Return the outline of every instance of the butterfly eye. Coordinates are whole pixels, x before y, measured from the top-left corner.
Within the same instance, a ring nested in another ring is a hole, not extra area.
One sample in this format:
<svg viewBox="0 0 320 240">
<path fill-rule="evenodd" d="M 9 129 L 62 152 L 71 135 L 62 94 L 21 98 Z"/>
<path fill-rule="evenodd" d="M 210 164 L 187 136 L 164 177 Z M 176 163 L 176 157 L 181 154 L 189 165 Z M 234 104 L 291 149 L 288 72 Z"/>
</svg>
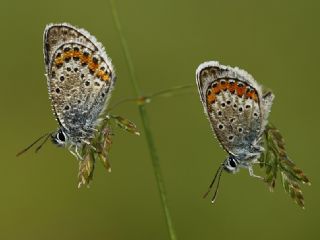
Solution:
<svg viewBox="0 0 320 240">
<path fill-rule="evenodd" d="M 234 168 L 236 167 L 236 161 L 235 163 L 234 159 L 230 158 L 229 161 L 230 166 Z"/>
<path fill-rule="evenodd" d="M 60 129 L 61 130 L 59 130 L 55 133 L 52 135 L 51 134 L 52 140 L 52 142 L 57 145 L 60 146 L 64 146 L 66 141 L 67 141 L 67 137 L 65 133 Z"/>
<path fill-rule="evenodd" d="M 57 138 L 57 139 L 61 141 L 61 142 L 65 142 L 66 138 L 64 133 L 61 131 L 59 133 L 58 131 Z"/>
<path fill-rule="evenodd" d="M 224 170 L 225 170 L 230 173 L 235 173 L 239 170 L 237 166 L 239 163 L 239 161 L 238 160 L 233 157 L 235 156 L 230 155 L 225 161 L 223 165 L 224 165 Z"/>
</svg>

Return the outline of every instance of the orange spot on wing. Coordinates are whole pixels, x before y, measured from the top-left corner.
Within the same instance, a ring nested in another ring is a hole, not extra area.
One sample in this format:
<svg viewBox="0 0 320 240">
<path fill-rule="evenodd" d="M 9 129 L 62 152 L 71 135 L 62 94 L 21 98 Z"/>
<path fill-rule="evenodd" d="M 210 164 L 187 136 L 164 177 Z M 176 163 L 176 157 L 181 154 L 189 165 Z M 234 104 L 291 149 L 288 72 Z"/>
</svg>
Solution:
<svg viewBox="0 0 320 240">
<path fill-rule="evenodd" d="M 102 80 L 105 81 L 109 81 L 109 78 L 108 73 L 107 75 L 104 71 L 100 70 L 99 70 L 96 76 Z"/>
<path fill-rule="evenodd" d="M 99 64 L 93 62 L 91 57 L 89 57 L 88 66 L 91 71 L 95 72 L 96 70 L 99 66 Z"/>
<path fill-rule="evenodd" d="M 97 74 L 98 79 L 99 78 L 102 78 L 105 73 L 103 72 L 105 71 L 99 70 Z"/>
<path fill-rule="evenodd" d="M 258 97 L 256 92 L 255 90 L 252 94 L 252 98 L 256 103 L 258 101 Z"/>
<path fill-rule="evenodd" d="M 77 51 L 73 51 L 73 57 L 79 57 L 80 58 L 82 56 L 81 52 Z"/>
<path fill-rule="evenodd" d="M 234 93 L 236 88 L 236 83 L 234 81 L 230 82 L 229 80 L 228 85 L 228 90 L 232 93 Z"/>
<path fill-rule="evenodd" d="M 256 103 L 258 100 L 257 94 L 255 89 L 250 89 L 252 90 L 247 91 L 246 96 L 246 98 L 249 98 L 255 101 Z"/>
<path fill-rule="evenodd" d="M 242 83 L 237 84 L 236 86 L 236 88 L 237 94 L 240 98 L 241 97 L 244 95 L 246 89 L 246 85 Z M 240 84 L 241 86 L 238 85 Z"/>
<path fill-rule="evenodd" d="M 207 102 L 210 104 L 214 103 L 216 99 L 216 96 L 211 90 L 210 94 L 208 94 L 207 98 Z"/>
<path fill-rule="evenodd" d="M 109 81 L 110 78 L 109 77 L 107 74 L 104 74 L 102 78 L 103 81 Z"/>
<path fill-rule="evenodd" d="M 85 55 L 81 53 L 80 57 L 81 63 L 85 63 L 88 64 L 89 60 L 89 56 Z"/>
<path fill-rule="evenodd" d="M 63 57 L 64 59 L 73 57 L 73 51 L 66 51 L 68 52 L 64 52 Z"/>
<path fill-rule="evenodd" d="M 220 89 L 225 91 L 226 89 L 227 91 L 228 86 L 227 81 L 220 81 Z"/>
<path fill-rule="evenodd" d="M 220 85 L 220 83 L 217 83 L 216 86 L 215 86 L 211 89 L 214 94 L 219 94 L 221 90 Z"/>
<path fill-rule="evenodd" d="M 60 57 L 55 59 L 55 63 L 56 65 L 63 64 L 64 60 L 63 57 Z"/>
<path fill-rule="evenodd" d="M 248 90 L 247 90 L 246 94 L 246 98 L 252 98 L 252 96 L 254 92 L 254 90 L 252 89 Z"/>
</svg>

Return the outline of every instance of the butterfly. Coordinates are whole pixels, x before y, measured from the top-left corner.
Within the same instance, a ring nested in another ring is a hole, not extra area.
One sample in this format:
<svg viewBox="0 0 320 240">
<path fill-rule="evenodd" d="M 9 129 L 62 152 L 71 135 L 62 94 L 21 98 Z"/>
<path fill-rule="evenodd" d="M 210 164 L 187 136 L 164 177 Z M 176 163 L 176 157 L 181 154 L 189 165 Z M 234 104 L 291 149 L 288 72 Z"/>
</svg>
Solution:
<svg viewBox="0 0 320 240">
<path fill-rule="evenodd" d="M 21 151 L 18 155 L 22 154 L 43 138 L 44 140 L 36 150 L 37 152 L 50 137 L 52 142 L 58 146 L 65 147 L 78 159 L 83 159 L 79 151 L 85 146 L 89 146 L 94 149 L 95 148 L 91 143 L 97 132 L 97 128 L 105 118 L 104 114 L 115 83 L 116 77 L 115 72 L 110 59 L 107 54 L 102 44 L 97 41 L 95 37 L 85 30 L 71 25 L 67 23 L 51 24 L 47 25 L 44 31 L 44 59 L 48 89 L 48 91 L 54 115 L 58 123 L 58 129 L 54 132 L 43 135 L 27 148 Z"/>
<path fill-rule="evenodd" d="M 263 133 L 268 122 L 268 118 L 274 97 L 274 95 L 270 92 L 263 94 L 262 88 L 249 73 L 237 67 L 233 67 L 222 65 L 216 61 L 211 61 L 200 64 L 196 71 L 196 81 L 202 105 L 210 123 L 212 129 L 221 146 L 229 155 L 223 162 L 217 171 L 211 184 L 208 191 L 205 196 L 209 193 L 218 178 L 217 186 L 212 201 L 214 203 L 218 190 L 221 176 L 223 171 L 234 173 L 238 172 L 240 168 L 247 168 L 251 176 L 262 178 L 262 177 L 254 175 L 252 165 L 257 162 L 264 150 L 263 145 Z"/>
</svg>

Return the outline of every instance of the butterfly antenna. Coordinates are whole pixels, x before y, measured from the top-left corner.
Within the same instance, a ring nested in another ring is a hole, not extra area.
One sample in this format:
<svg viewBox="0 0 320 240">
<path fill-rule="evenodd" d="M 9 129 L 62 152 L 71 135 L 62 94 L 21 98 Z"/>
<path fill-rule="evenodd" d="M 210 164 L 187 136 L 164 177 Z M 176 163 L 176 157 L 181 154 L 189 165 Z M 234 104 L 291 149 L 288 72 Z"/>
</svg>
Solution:
<svg viewBox="0 0 320 240">
<path fill-rule="evenodd" d="M 29 146 L 18 153 L 16 155 L 17 157 L 21 155 L 27 151 L 37 143 L 44 138 L 45 138 L 45 140 L 37 149 L 40 147 L 41 149 L 41 147 L 47 140 L 51 134 L 52 133 L 47 133 L 43 135 L 36 140 L 30 145 Z"/>
<path fill-rule="evenodd" d="M 35 153 L 37 153 L 47 141 L 52 134 L 53 133 L 48 133 L 43 142 L 35 149 Z"/>
<path fill-rule="evenodd" d="M 218 179 L 218 180 L 217 184 L 216 189 L 213 196 L 211 200 L 212 204 L 215 202 L 219 187 L 220 183 L 221 176 L 223 171 L 223 170 L 222 166 L 219 174 Z"/>
<path fill-rule="evenodd" d="M 214 201 L 216 195 L 218 190 L 220 179 L 223 169 L 223 165 L 224 166 L 222 163 L 221 165 L 216 172 L 214 177 L 209 187 L 207 192 L 204 194 L 203 198 L 206 198 L 207 196 L 210 192 L 211 191 L 214 184 L 218 176 L 218 182 L 217 187 L 215 191 L 214 196 L 212 200 Z"/>
</svg>

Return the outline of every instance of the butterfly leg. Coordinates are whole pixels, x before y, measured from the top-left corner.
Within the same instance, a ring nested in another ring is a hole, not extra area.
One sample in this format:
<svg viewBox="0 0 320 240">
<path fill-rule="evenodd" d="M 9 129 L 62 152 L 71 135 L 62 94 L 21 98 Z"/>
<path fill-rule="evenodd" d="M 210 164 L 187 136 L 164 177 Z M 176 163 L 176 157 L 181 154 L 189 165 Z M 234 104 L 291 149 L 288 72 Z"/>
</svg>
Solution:
<svg viewBox="0 0 320 240">
<path fill-rule="evenodd" d="M 95 128 L 88 128 L 91 130 L 95 132 L 99 132 L 99 130 Z"/>
<path fill-rule="evenodd" d="M 77 156 L 78 161 L 79 160 L 83 160 L 82 156 L 79 154 L 77 144 L 75 147 L 75 152 Z"/>
<path fill-rule="evenodd" d="M 250 166 L 248 167 L 249 173 L 249 174 L 252 178 L 253 177 L 263 180 L 264 178 L 260 176 L 254 174 L 252 166 Z"/>
<path fill-rule="evenodd" d="M 68 148 L 68 149 L 71 154 L 78 159 L 78 157 L 76 153 L 71 149 L 71 147 Z"/>
<path fill-rule="evenodd" d="M 70 145 L 68 148 L 69 152 L 79 160 L 83 160 L 83 159 L 79 153 L 78 150 L 77 146 L 76 145 L 75 148 L 75 152 L 72 148 L 74 147 L 73 145 Z"/>
<path fill-rule="evenodd" d="M 90 142 L 85 140 L 81 140 L 81 141 L 89 146 L 95 151 L 97 152 L 97 150 Z"/>
</svg>

